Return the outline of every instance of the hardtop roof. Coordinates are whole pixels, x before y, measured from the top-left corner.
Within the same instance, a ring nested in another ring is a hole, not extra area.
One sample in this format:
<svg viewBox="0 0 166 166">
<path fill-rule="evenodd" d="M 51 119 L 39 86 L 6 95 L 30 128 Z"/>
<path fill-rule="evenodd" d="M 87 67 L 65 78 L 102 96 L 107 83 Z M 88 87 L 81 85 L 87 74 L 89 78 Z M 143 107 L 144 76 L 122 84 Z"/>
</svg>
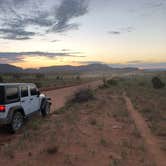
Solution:
<svg viewBox="0 0 166 166">
<path fill-rule="evenodd" d="M 0 86 L 13 86 L 26 85 L 36 85 L 33 83 L 0 83 Z"/>
</svg>

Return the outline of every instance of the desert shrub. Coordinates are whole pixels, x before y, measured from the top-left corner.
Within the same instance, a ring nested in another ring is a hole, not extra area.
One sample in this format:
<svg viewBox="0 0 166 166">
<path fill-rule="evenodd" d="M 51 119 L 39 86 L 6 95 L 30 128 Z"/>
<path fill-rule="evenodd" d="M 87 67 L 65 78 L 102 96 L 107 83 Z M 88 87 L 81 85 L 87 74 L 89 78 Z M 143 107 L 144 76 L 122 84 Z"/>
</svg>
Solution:
<svg viewBox="0 0 166 166">
<path fill-rule="evenodd" d="M 107 84 L 113 86 L 117 86 L 118 85 L 118 81 L 114 79 L 109 79 L 108 81 L 107 79 Z"/>
<path fill-rule="evenodd" d="M 0 77 L 0 81 L 2 84 L 3 80 L 3 77 L 1 75 Z"/>
<path fill-rule="evenodd" d="M 157 77 L 153 77 L 152 80 L 153 88 L 155 89 L 159 89 L 164 88 L 165 84 L 161 81 L 161 79 Z"/>
<path fill-rule="evenodd" d="M 104 76 L 102 80 L 104 85 L 105 84 L 106 84 L 107 81 L 105 77 Z"/>
<path fill-rule="evenodd" d="M 147 84 L 144 82 L 140 82 L 137 84 L 141 87 L 143 87 Z"/>
<path fill-rule="evenodd" d="M 79 103 L 82 102 L 86 102 L 90 100 L 94 99 L 94 95 L 93 90 L 89 89 L 83 89 L 75 93 L 73 99 L 70 101 Z"/>
<path fill-rule="evenodd" d="M 109 88 L 112 86 L 117 86 L 118 84 L 118 79 L 112 79 L 114 78 L 107 80 L 104 78 L 103 79 L 103 84 L 99 86 L 100 89 Z"/>
<path fill-rule="evenodd" d="M 80 75 L 76 76 L 76 80 L 80 80 L 80 76 L 78 76 Z"/>
<path fill-rule="evenodd" d="M 106 140 L 103 138 L 100 139 L 100 144 L 104 146 L 108 145 L 107 144 Z"/>
<path fill-rule="evenodd" d="M 42 87 L 42 83 L 40 82 L 35 82 L 35 85 L 39 88 L 41 88 Z"/>
<path fill-rule="evenodd" d="M 91 125 L 96 125 L 97 123 L 96 119 L 91 119 L 90 122 Z"/>
<path fill-rule="evenodd" d="M 100 89 L 109 88 L 109 86 L 108 86 L 106 78 L 105 77 L 102 79 L 103 83 L 104 84 L 100 85 L 99 86 Z"/>
<path fill-rule="evenodd" d="M 104 77 L 102 81 L 103 81 L 103 87 L 108 87 L 107 83 L 107 79 Z"/>
<path fill-rule="evenodd" d="M 21 77 L 21 75 L 19 74 L 13 74 L 13 79 L 16 80 L 20 79 Z"/>
<path fill-rule="evenodd" d="M 59 115 L 60 115 L 66 112 L 67 110 L 67 103 L 66 106 L 63 107 L 59 109 L 54 111 L 54 114 Z"/>
<path fill-rule="evenodd" d="M 59 80 L 60 78 L 60 76 L 57 76 L 56 79 Z"/>
<path fill-rule="evenodd" d="M 42 79 L 46 76 L 44 74 L 38 73 L 37 75 L 36 73 L 36 78 L 38 79 Z"/>
<path fill-rule="evenodd" d="M 48 147 L 46 150 L 48 154 L 56 154 L 58 151 L 58 147 L 56 146 L 52 146 L 54 147 Z"/>
</svg>

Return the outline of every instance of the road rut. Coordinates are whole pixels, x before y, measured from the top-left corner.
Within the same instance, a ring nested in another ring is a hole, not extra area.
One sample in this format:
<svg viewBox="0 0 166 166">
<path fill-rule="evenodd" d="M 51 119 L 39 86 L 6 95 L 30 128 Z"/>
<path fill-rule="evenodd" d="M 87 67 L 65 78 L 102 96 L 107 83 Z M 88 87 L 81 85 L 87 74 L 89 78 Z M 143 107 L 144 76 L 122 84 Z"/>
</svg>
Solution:
<svg viewBox="0 0 166 166">
<path fill-rule="evenodd" d="M 156 138 L 151 132 L 146 122 L 140 113 L 134 108 L 130 99 L 125 95 L 124 94 L 124 98 L 126 102 L 127 108 L 133 120 L 134 120 L 137 127 L 146 144 L 147 149 L 149 153 L 155 161 L 157 166 L 166 166 L 166 157 L 160 148 L 159 144 Z"/>
</svg>

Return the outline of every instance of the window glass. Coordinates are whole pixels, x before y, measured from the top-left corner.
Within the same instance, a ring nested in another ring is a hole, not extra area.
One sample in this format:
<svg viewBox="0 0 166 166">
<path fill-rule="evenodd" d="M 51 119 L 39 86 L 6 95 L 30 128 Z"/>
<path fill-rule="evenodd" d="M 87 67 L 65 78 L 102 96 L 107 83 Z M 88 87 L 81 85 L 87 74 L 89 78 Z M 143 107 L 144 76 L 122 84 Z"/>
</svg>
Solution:
<svg viewBox="0 0 166 166">
<path fill-rule="evenodd" d="M 27 86 L 23 86 L 22 88 L 21 86 L 21 97 L 27 97 L 28 95 L 28 87 Z"/>
<path fill-rule="evenodd" d="M 2 86 L 0 86 L 0 104 L 3 104 L 4 102 L 4 87 Z"/>
<path fill-rule="evenodd" d="M 37 95 L 37 90 L 36 86 L 32 85 L 31 86 L 30 88 L 31 96 Z"/>
<path fill-rule="evenodd" d="M 12 87 L 7 87 L 6 90 L 6 97 L 7 101 L 15 101 L 19 99 L 18 87 L 10 86 Z"/>
</svg>

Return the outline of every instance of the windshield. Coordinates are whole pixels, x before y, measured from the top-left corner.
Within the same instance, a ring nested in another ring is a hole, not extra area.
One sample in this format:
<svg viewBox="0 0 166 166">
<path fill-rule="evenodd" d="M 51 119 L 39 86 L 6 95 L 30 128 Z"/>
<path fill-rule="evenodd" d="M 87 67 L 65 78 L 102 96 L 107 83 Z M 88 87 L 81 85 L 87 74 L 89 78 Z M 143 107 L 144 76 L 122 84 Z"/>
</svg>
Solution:
<svg viewBox="0 0 166 166">
<path fill-rule="evenodd" d="M 4 104 L 4 87 L 2 86 L 0 86 L 0 104 Z"/>
</svg>

